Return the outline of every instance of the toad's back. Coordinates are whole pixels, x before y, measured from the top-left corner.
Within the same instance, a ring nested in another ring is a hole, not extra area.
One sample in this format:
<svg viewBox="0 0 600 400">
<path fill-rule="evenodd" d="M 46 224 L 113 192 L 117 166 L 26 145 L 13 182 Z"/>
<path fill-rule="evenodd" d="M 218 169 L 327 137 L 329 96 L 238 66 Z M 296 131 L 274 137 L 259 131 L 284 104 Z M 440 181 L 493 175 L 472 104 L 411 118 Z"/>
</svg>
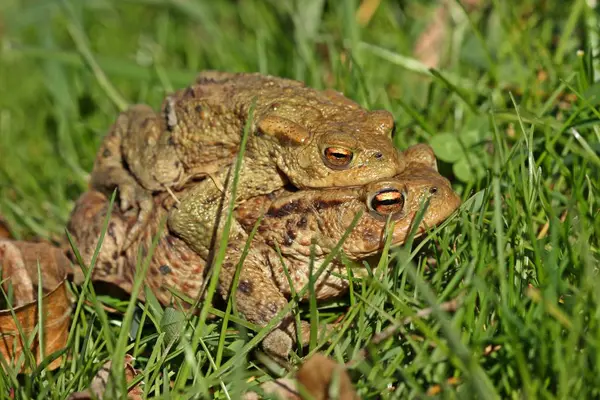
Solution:
<svg viewBox="0 0 600 400">
<path fill-rule="evenodd" d="M 369 123 L 370 113 L 351 100 L 332 90 L 319 91 L 305 86 L 303 82 L 253 73 L 235 74 L 211 71 L 201 73 L 194 84 L 167 97 L 162 107 L 166 123 L 166 128 L 172 137 L 168 141 L 175 145 L 180 159 L 187 170 L 214 172 L 227 165 L 231 164 L 238 151 L 244 127 L 252 103 L 256 98 L 256 107 L 254 113 L 254 121 L 259 121 L 268 116 L 282 117 L 312 132 L 324 125 L 342 121 L 346 124 L 353 121 L 359 124 Z M 255 124 L 251 128 L 251 133 L 260 135 Z M 248 150 L 252 152 L 251 141 Z"/>
</svg>

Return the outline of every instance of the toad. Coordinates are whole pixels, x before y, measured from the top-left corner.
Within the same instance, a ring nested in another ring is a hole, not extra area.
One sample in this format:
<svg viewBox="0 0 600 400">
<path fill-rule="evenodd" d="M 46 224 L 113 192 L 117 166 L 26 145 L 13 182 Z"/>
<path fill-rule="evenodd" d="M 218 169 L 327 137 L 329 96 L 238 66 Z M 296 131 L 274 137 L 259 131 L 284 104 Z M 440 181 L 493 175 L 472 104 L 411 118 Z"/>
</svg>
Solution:
<svg viewBox="0 0 600 400">
<path fill-rule="evenodd" d="M 159 114 L 147 105 L 135 105 L 120 115 L 105 138 L 99 150 L 91 177 L 91 187 L 109 195 L 118 186 L 120 208 L 124 211 L 132 208 L 139 211 L 138 220 L 127 239 L 132 242 L 150 215 L 153 193 L 168 190 L 179 190 L 192 181 L 210 176 L 214 182 L 199 187 L 193 195 L 183 198 L 169 221 L 169 226 L 191 246 L 197 246 L 199 238 L 193 223 L 199 210 L 213 217 L 219 213 L 217 198 L 226 184 L 228 169 L 237 156 L 250 107 L 256 102 L 237 192 L 240 201 L 258 195 L 270 193 L 289 182 L 298 189 L 355 186 L 394 176 L 404 168 L 404 162 L 390 140 L 395 121 L 388 111 L 368 111 L 333 89 L 321 91 L 306 87 L 302 82 L 254 73 L 232 73 L 205 71 L 199 75 L 195 83 L 166 97 Z"/>
<path fill-rule="evenodd" d="M 309 283 L 311 251 L 314 257 L 314 270 L 316 272 L 357 217 L 356 224 L 340 248 L 347 259 L 361 261 L 381 251 L 385 242 L 386 223 L 394 224 L 389 232 L 392 246 L 402 244 L 410 231 L 415 216 L 422 206 L 427 207 L 417 230 L 417 236 L 443 221 L 458 208 L 460 201 L 447 180 L 421 158 L 419 162 L 410 163 L 404 171 L 391 178 L 383 179 L 359 187 L 294 191 L 281 189 L 271 194 L 254 197 L 239 205 L 235 211 L 235 217 L 242 229 L 231 236 L 219 277 L 218 291 L 224 299 L 234 292 L 237 309 L 247 320 L 259 326 L 265 326 L 286 306 L 292 293 L 299 293 Z M 175 202 L 170 195 L 155 196 L 150 218 L 133 246 L 125 248 L 124 242 L 132 225 L 136 223 L 135 217 L 126 217 L 118 210 L 114 211 L 92 278 L 115 283 L 125 290 L 131 290 L 138 254 L 146 255 L 151 243 L 159 228 L 159 223 Z M 191 249 L 185 242 L 165 229 L 152 256 L 146 283 L 163 304 L 173 300 L 171 288 L 193 297 L 198 295 L 206 280 L 207 259 Z M 68 227 L 85 262 L 90 261 L 106 216 L 108 201 L 104 194 L 91 190 L 80 198 L 72 214 Z M 315 282 L 316 300 L 330 299 L 344 294 L 348 288 L 347 271 L 340 257 L 335 257 Z M 288 314 L 263 342 L 264 348 L 274 355 L 286 356 L 296 339 L 294 319 Z M 256 232 L 241 266 L 237 286 L 231 287 L 250 231 L 261 215 Z M 301 299 L 306 300 L 310 294 L 306 291 Z"/>
</svg>

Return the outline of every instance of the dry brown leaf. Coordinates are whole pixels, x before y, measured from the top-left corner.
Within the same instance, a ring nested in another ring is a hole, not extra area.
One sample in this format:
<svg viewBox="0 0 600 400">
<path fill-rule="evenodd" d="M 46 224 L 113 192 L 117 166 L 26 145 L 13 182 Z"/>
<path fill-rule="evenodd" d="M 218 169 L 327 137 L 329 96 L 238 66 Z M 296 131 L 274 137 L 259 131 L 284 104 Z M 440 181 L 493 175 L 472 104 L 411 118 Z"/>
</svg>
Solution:
<svg viewBox="0 0 600 400">
<path fill-rule="evenodd" d="M 319 353 L 317 353 L 304 362 L 297 374 L 298 382 L 317 400 L 324 400 L 329 398 L 328 394 L 331 389 L 337 391 L 339 399 L 348 400 L 359 398 L 354 390 L 352 383 L 344 365 L 342 365 Z M 331 388 L 332 384 L 337 386 L 337 388 Z M 335 376 L 337 382 L 333 381 Z"/>
<path fill-rule="evenodd" d="M 13 241 L 12 243 L 20 250 L 25 266 L 34 285 L 37 286 L 38 282 L 38 273 L 37 264 L 39 259 L 44 291 L 49 291 L 55 288 L 64 280 L 68 273 L 72 268 L 71 263 L 64 253 L 63 250 L 46 242 Z"/>
<path fill-rule="evenodd" d="M 68 398 L 68 400 L 82 400 L 103 399 L 110 374 L 112 366 L 112 360 L 109 360 L 103 365 L 93 378 L 89 389 L 84 391 L 72 393 Z M 124 367 L 126 382 L 129 384 L 139 375 L 140 371 L 134 368 L 132 364 L 135 359 L 130 355 L 126 353 L 124 361 Z M 135 400 L 143 399 L 143 391 L 140 384 L 138 383 L 128 391 L 128 399 Z"/>
<path fill-rule="evenodd" d="M 445 45 L 448 39 L 449 28 L 451 23 L 450 12 L 449 8 L 452 3 L 448 0 L 441 0 L 438 7 L 435 10 L 432 19 L 416 41 L 413 53 L 415 57 L 429 68 L 436 68 L 440 67 Z M 478 10 L 485 6 L 483 0 L 463 0 L 462 4 L 469 14 Z"/>
<path fill-rule="evenodd" d="M 444 2 L 435 11 L 433 18 L 426 28 L 416 41 L 414 49 L 414 56 L 425 65 L 430 68 L 438 68 L 440 64 L 440 59 L 443 54 L 443 48 L 447 37 L 448 26 L 450 22 L 448 15 L 448 8 Z"/>
<path fill-rule="evenodd" d="M 71 303 L 65 282 L 65 265 L 69 265 L 65 256 L 47 243 L 28 243 L 1 239 L 0 244 L 0 267 L 2 271 L 4 292 L 11 284 L 13 290 L 11 302 L 14 306 L 10 309 L 0 311 L 0 354 L 10 365 L 19 367 L 20 372 L 26 372 L 30 369 L 23 356 L 23 349 L 28 340 L 32 344 L 28 346 L 38 366 L 42 360 L 40 356 L 40 341 L 38 333 L 32 338 L 39 322 L 39 315 L 37 295 L 38 277 L 37 266 L 38 256 L 42 272 L 42 289 L 44 294 L 42 299 L 43 331 L 43 343 L 44 355 L 49 355 L 65 347 L 70 323 Z M 57 358 L 49 364 L 48 369 L 55 369 L 61 364 L 61 358 Z M 19 326 L 25 337 L 20 337 Z M 7 299 L 2 295 L 3 300 Z"/>
<path fill-rule="evenodd" d="M 296 374 L 295 379 L 279 379 L 261 384 L 260 387 L 265 394 L 276 395 L 283 400 L 299 400 L 303 398 L 299 395 L 303 391 L 311 396 L 316 400 L 325 400 L 330 398 L 329 393 L 335 392 L 340 400 L 360 400 L 354 389 L 352 383 L 344 365 L 338 363 L 320 353 L 313 354 L 313 356 L 306 360 Z M 243 400 L 257 400 L 261 398 L 257 393 L 249 392 L 244 395 Z M 303 390 L 298 390 L 300 386 Z"/>
<path fill-rule="evenodd" d="M 2 287 L 5 293 L 9 294 L 12 290 L 11 303 L 15 308 L 31 302 L 35 301 L 34 289 L 32 281 L 27 270 L 20 250 L 11 240 L 0 240 L 0 270 L 2 278 Z M 4 306 L 5 301 L 0 301 Z"/>
</svg>

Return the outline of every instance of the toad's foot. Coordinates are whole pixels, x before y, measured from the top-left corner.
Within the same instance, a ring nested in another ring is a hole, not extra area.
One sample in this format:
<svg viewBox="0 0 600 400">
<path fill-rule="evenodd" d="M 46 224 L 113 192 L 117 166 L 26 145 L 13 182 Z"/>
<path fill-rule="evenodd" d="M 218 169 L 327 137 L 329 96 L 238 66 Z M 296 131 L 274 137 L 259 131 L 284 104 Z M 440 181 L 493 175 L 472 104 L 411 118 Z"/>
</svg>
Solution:
<svg viewBox="0 0 600 400">
<path fill-rule="evenodd" d="M 151 216 L 154 202 L 153 201 L 152 193 L 137 185 L 125 185 L 120 187 L 118 192 L 120 208 L 122 212 L 137 210 L 137 217 L 134 224 L 130 228 L 126 237 L 123 243 L 123 250 L 127 249 L 138 237 L 141 232 L 146 228 Z"/>
<path fill-rule="evenodd" d="M 285 326 L 281 326 L 272 331 L 263 339 L 262 346 L 265 351 L 270 355 L 282 361 L 286 361 L 297 342 L 298 336 L 296 330 L 296 324 L 292 322 Z M 301 337 L 302 345 L 307 345 L 310 337 L 310 324 L 306 321 L 301 321 L 300 327 L 301 331 L 300 333 Z"/>
<path fill-rule="evenodd" d="M 285 327 L 282 325 L 269 333 L 263 340 L 262 345 L 264 350 L 269 354 L 282 361 L 286 361 L 295 346 L 300 345 L 304 348 L 310 343 L 311 327 L 310 322 L 302 320 L 300 323 L 300 338 L 296 332 L 297 325 L 293 321 Z M 321 337 L 328 334 L 334 330 L 337 324 L 328 324 L 319 328 L 318 335 Z M 298 343 L 298 337 L 300 340 Z"/>
</svg>

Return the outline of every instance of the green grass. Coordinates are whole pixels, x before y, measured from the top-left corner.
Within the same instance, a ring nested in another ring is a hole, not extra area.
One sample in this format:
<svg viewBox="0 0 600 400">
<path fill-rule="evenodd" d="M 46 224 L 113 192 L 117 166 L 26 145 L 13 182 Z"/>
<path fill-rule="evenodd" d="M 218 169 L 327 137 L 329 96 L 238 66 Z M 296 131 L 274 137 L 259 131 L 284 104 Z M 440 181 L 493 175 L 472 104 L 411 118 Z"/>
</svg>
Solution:
<svg viewBox="0 0 600 400">
<path fill-rule="evenodd" d="M 435 310 L 432 316 L 401 327 L 399 334 L 374 346 L 369 359 L 354 364 L 349 372 L 362 398 L 423 398 L 428 390 L 440 384 L 442 398 L 588 398 L 600 397 L 600 282 L 599 271 L 600 203 L 600 84 L 595 82 L 599 69 L 591 50 L 598 51 L 598 15 L 582 1 L 484 1 L 486 6 L 467 15 L 457 2 L 449 2 L 452 10 L 440 70 L 429 71 L 412 57 L 414 43 L 431 18 L 436 1 L 383 1 L 367 26 L 360 26 L 354 17 L 359 1 L 62 0 L 2 0 L 0 8 L 0 211 L 16 237 L 60 239 L 75 200 L 85 189 L 98 145 L 119 111 L 131 103 L 142 102 L 157 107 L 166 93 L 189 84 L 199 70 L 256 71 L 300 79 L 317 88 L 334 87 L 369 108 L 385 108 L 394 113 L 397 125 L 395 140 L 400 149 L 417 142 L 432 143 L 440 160 L 440 170 L 468 202 L 455 217 L 429 237 L 389 253 L 371 278 L 356 281 L 350 294 L 334 304 L 302 308 L 304 317 L 326 322 L 344 316 L 342 327 L 328 342 L 312 340 L 312 351 L 322 351 L 341 362 L 353 360 L 376 333 L 422 308 L 460 297 L 463 305 L 453 314 Z M 150 299 L 145 312 L 116 303 L 127 315 L 104 313 L 91 287 L 73 325 L 67 360 L 62 368 L 51 372 L 43 368 L 18 378 L 15 371 L 0 371 L 0 399 L 13 390 L 17 398 L 65 398 L 69 392 L 86 389 L 102 363 L 127 352 L 135 357 L 148 397 L 191 397 L 237 398 L 245 389 L 286 372 L 258 358 L 252 346 L 258 337 L 253 326 L 231 316 L 204 321 L 193 318 L 188 322 L 170 308 L 164 310 Z M 300 354 L 291 361 L 296 366 L 306 354 Z M 115 306 L 115 299 L 100 298 Z"/>
</svg>

